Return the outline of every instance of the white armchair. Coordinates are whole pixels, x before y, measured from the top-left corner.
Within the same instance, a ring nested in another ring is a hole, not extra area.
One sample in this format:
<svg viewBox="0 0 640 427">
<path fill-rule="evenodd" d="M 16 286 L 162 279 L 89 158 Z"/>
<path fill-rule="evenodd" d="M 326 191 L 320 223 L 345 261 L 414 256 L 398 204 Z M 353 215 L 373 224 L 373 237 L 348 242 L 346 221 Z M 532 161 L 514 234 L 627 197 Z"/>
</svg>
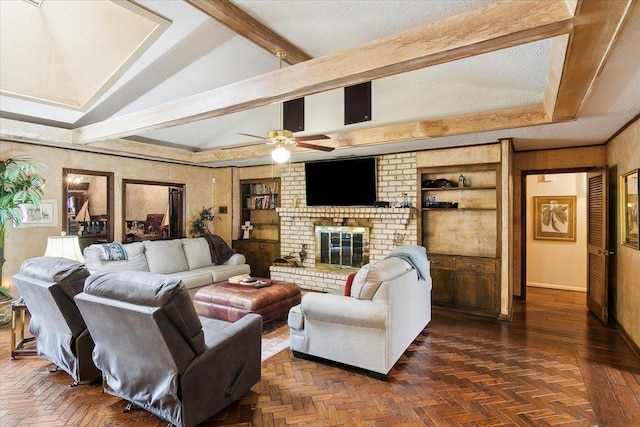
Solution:
<svg viewBox="0 0 640 427">
<path fill-rule="evenodd" d="M 385 259 L 362 267 L 354 277 L 349 296 L 319 293 L 305 293 L 301 304 L 290 309 L 288 321 L 290 329 L 291 349 L 296 357 L 311 356 L 361 368 L 373 377 L 384 379 L 407 348 L 431 320 L 431 278 L 429 274 L 429 265 L 424 248 L 419 246 L 405 246 L 395 250 Z"/>
</svg>

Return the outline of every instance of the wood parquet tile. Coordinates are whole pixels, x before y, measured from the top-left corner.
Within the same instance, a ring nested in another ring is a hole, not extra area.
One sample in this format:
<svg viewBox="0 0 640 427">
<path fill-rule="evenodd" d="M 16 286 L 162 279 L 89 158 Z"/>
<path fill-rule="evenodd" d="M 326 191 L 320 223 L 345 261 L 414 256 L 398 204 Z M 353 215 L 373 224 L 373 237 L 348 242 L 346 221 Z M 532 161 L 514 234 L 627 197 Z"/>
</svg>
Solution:
<svg viewBox="0 0 640 427">
<path fill-rule="evenodd" d="M 623 427 L 640 425 L 640 360 L 616 329 L 599 323 L 582 306 L 581 296 L 545 290 L 529 292 L 527 303 L 517 301 L 513 322 L 507 322 L 443 310 L 434 310 L 433 321 L 418 337 L 392 370 L 386 382 L 375 380 L 354 369 L 323 362 L 293 358 L 287 348 L 288 330 L 283 320 L 264 329 L 262 380 L 246 395 L 207 421 L 202 426 L 543 426 L 595 426 Z M 9 327 L 0 326 L 0 426 L 134 426 L 147 427 L 166 426 L 165 422 L 143 410 L 121 413 L 126 402 L 102 392 L 100 383 L 70 388 L 71 378 L 63 372 L 48 373 L 49 363 L 37 357 L 9 358 Z M 548 304 L 555 297 L 558 303 Z"/>
</svg>

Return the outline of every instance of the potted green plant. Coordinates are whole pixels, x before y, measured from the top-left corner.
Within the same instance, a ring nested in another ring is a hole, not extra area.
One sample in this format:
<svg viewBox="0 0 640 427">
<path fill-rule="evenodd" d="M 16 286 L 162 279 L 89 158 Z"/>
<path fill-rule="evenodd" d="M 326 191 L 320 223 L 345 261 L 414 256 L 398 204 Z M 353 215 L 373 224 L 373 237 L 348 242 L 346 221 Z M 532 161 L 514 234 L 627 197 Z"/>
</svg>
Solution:
<svg viewBox="0 0 640 427">
<path fill-rule="evenodd" d="M 43 188 L 45 181 L 38 171 L 37 165 L 27 158 L 18 156 L 4 160 L 0 160 L 0 283 L 2 283 L 2 270 L 4 262 L 4 247 L 5 235 L 9 224 L 18 225 L 22 219 L 20 214 L 17 208 L 23 204 L 31 204 L 38 207 L 43 196 Z"/>
<path fill-rule="evenodd" d="M 212 213 L 213 209 L 212 207 L 206 208 L 203 207 L 199 215 L 192 223 L 191 232 L 193 236 L 201 236 L 205 234 L 211 234 L 211 231 L 207 225 L 215 219 L 215 215 Z"/>
</svg>

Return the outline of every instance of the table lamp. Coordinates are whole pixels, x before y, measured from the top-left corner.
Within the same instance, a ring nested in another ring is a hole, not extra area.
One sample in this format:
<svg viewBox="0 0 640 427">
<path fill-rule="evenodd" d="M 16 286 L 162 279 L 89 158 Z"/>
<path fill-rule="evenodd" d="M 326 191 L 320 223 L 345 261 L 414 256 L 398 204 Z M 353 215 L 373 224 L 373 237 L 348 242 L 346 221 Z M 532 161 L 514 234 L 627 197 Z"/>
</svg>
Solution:
<svg viewBox="0 0 640 427">
<path fill-rule="evenodd" d="M 85 260 L 80 249 L 78 236 L 66 236 L 66 232 L 63 231 L 60 236 L 49 236 L 45 253 L 45 256 L 50 257 L 60 257 L 69 259 L 84 263 Z"/>
</svg>

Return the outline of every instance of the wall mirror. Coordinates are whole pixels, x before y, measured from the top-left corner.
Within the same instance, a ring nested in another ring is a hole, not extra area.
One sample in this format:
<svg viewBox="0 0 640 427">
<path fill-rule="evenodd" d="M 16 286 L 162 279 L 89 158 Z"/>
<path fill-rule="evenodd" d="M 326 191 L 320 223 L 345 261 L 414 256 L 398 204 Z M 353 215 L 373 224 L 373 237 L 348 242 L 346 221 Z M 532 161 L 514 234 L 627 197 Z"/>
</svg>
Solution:
<svg viewBox="0 0 640 427">
<path fill-rule="evenodd" d="M 635 169 L 620 176 L 620 195 L 621 241 L 623 245 L 631 247 L 640 250 L 639 229 L 638 202 L 638 196 L 640 191 L 638 177 L 640 169 Z"/>
<path fill-rule="evenodd" d="M 184 214 L 185 210 L 185 203 L 184 196 L 185 184 L 134 180 L 123 180 L 123 241 L 127 242 L 147 240 L 180 238 L 185 236 Z"/>
<path fill-rule="evenodd" d="M 81 249 L 91 244 L 109 242 L 113 240 L 113 215 L 114 193 L 113 173 L 87 170 L 63 168 L 63 196 L 62 223 L 67 235 L 78 235 Z"/>
</svg>

